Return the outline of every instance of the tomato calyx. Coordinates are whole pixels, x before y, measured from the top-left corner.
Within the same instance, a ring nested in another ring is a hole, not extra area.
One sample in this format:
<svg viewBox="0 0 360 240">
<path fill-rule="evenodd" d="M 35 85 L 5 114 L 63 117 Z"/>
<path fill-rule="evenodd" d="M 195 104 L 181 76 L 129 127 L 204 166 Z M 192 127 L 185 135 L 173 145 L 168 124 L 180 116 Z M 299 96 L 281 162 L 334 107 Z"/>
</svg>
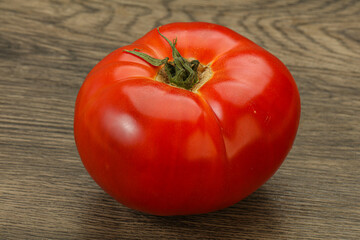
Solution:
<svg viewBox="0 0 360 240">
<path fill-rule="evenodd" d="M 159 66 L 164 65 L 163 69 L 164 69 L 166 77 L 166 82 L 172 85 L 189 90 L 193 88 L 195 84 L 199 82 L 198 72 L 198 68 L 201 63 L 197 60 L 193 60 L 189 61 L 181 56 L 179 52 L 176 48 L 177 39 L 174 39 L 172 42 L 162 34 L 160 32 L 158 27 L 157 29 L 158 33 L 166 40 L 171 47 L 172 51 L 173 61 L 169 61 L 169 58 L 167 57 L 163 59 L 157 59 L 139 51 L 139 49 L 135 49 L 131 51 L 125 49 L 124 51 L 135 55 L 141 58 L 150 64 L 154 66 Z"/>
</svg>

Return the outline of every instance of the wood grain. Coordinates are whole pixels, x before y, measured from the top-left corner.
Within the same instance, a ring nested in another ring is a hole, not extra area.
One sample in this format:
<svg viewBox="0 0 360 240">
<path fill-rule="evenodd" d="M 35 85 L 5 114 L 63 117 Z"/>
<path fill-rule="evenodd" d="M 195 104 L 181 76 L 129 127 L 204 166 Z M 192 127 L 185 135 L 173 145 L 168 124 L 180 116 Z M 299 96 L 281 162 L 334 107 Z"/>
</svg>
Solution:
<svg viewBox="0 0 360 240">
<path fill-rule="evenodd" d="M 55 0 L 41 1 L 9 0 L 0 2 L 0 239 L 360 239 L 360 36 L 360 1 L 350 0 L 301 1 L 297 0 L 279 1 L 266 0 L 246 1 L 227 0 L 217 1 L 198 0 L 154 1 L 141 0 L 105 1 L 59 1 Z M 174 21 L 204 21 L 222 24 L 248 37 L 280 58 L 290 69 L 299 87 L 302 104 L 302 113 L 299 131 L 293 148 L 287 159 L 275 176 L 251 196 L 229 208 L 209 214 L 180 217 L 157 217 L 136 212 L 118 204 L 95 184 L 84 168 L 77 153 L 73 137 L 73 112 L 76 95 L 86 75 L 99 60 L 112 51 L 135 40 L 154 27 Z"/>
</svg>

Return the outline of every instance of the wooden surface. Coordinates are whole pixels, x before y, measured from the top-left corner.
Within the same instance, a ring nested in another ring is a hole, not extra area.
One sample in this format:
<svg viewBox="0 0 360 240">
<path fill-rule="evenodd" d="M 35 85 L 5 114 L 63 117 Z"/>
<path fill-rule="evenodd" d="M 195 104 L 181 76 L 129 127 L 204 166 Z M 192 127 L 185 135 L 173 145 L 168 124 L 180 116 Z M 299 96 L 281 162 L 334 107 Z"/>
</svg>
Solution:
<svg viewBox="0 0 360 240">
<path fill-rule="evenodd" d="M 205 0 L 167 1 L 128 0 L 118 1 L 58 1 L 54 0 L 44 1 L 9 0 L 0 2 L 0 239 L 259 239 L 360 239 L 360 29 L 360 1 L 353 0 L 299 1 L 242 1 L 232 0 L 210 1 Z M 207 21 L 224 25 L 246 36 L 279 57 L 290 69 L 299 87 L 302 104 L 302 116 L 296 141 L 285 162 L 273 178 L 248 198 L 229 208 L 209 214 L 180 217 L 159 217 L 143 214 L 129 209 L 117 203 L 99 188 L 86 172 L 79 158 L 73 139 L 73 110 L 77 93 L 86 75 L 97 62 L 110 52 L 137 39 L 154 27 L 174 21 Z"/>
</svg>

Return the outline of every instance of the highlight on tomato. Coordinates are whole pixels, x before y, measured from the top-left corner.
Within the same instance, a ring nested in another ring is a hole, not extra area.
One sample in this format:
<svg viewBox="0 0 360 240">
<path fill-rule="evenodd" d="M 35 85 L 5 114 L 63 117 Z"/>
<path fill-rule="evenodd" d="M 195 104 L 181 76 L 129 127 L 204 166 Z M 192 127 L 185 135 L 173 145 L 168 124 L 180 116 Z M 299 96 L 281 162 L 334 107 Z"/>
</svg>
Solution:
<svg viewBox="0 0 360 240">
<path fill-rule="evenodd" d="M 171 23 L 152 30 L 144 36 L 133 43 L 115 50 L 98 63 L 87 76 L 78 94 L 75 107 L 74 132 L 77 149 L 85 167 L 93 179 L 110 195 L 125 206 L 155 215 L 181 215 L 207 213 L 233 205 L 256 190 L 276 172 L 292 147 L 298 127 L 300 115 L 300 97 L 295 81 L 283 63 L 267 51 L 241 35 L 223 26 L 201 22 L 186 23 Z"/>
</svg>

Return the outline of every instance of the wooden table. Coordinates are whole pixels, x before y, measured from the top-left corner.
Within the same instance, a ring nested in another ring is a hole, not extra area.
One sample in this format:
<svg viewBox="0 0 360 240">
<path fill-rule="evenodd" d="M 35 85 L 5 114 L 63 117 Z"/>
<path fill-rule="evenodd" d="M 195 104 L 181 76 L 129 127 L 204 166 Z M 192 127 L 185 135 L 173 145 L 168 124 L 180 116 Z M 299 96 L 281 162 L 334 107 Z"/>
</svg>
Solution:
<svg viewBox="0 0 360 240">
<path fill-rule="evenodd" d="M 170 1 L 125 0 L 121 1 L 43 1 L 9 0 L 0 2 L 0 239 L 259 239 L 360 239 L 360 31 L 360 1 L 343 0 L 315 1 L 239 1 L 233 0 L 211 1 L 202 0 Z M 268 182 L 246 199 L 227 209 L 203 215 L 174 217 L 160 217 L 148 215 L 129 209 L 119 204 L 100 189 L 90 177 L 84 168 L 77 152 L 73 136 L 73 114 L 76 95 L 86 75 L 98 61 L 112 51 L 135 40 L 154 27 L 174 21 L 206 21 L 224 25 L 248 37 L 280 58 L 290 69 L 299 87 L 302 104 L 302 114 L 299 130 L 293 149 L 280 169 Z"/>
</svg>

